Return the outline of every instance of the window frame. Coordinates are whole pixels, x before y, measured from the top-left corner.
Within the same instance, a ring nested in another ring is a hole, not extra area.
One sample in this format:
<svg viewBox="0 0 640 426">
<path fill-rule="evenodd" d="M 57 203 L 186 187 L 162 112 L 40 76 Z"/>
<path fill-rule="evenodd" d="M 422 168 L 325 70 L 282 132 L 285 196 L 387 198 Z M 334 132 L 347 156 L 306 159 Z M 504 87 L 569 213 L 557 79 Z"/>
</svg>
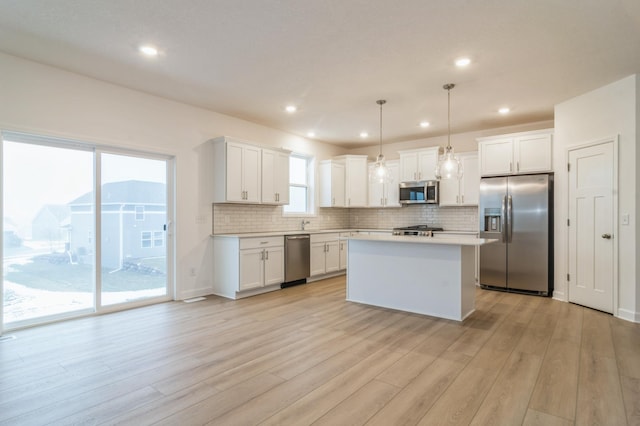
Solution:
<svg viewBox="0 0 640 426">
<path fill-rule="evenodd" d="M 306 160 L 307 185 L 289 182 L 289 191 L 292 187 L 301 188 L 306 188 L 307 190 L 306 211 L 302 212 L 286 212 L 286 206 L 283 206 L 282 211 L 282 216 L 291 218 L 296 217 L 316 217 L 316 189 L 315 168 L 316 160 L 314 155 L 295 152 L 291 152 L 290 157 L 300 158 Z"/>
</svg>

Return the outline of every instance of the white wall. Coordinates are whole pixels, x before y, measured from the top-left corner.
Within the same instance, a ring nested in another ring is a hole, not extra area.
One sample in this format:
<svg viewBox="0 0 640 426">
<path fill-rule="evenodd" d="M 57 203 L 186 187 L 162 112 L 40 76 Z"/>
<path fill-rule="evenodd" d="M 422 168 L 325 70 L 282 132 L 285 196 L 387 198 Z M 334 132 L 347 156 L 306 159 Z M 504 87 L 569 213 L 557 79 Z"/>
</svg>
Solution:
<svg viewBox="0 0 640 426">
<path fill-rule="evenodd" d="M 50 136 L 56 136 L 113 146 L 167 154 L 175 156 L 177 169 L 176 260 L 177 298 L 181 299 L 209 293 L 212 284 L 210 232 L 212 222 L 210 196 L 202 179 L 206 175 L 202 169 L 208 163 L 198 155 L 204 142 L 218 136 L 227 135 L 276 147 L 282 146 L 302 152 L 315 153 L 319 160 L 346 153 L 343 149 L 327 144 L 318 143 L 262 126 L 89 78 L 8 55 L 0 52 L 0 129 L 26 132 Z M 189 272 L 191 268 L 196 268 L 196 276 L 192 277 Z"/>
<path fill-rule="evenodd" d="M 566 220 L 568 216 L 568 176 L 566 172 L 558 172 L 566 169 L 568 147 L 574 146 L 618 135 L 619 143 L 618 215 L 628 213 L 630 217 L 629 226 L 621 225 L 621 217 L 618 218 L 618 230 L 613 234 L 617 238 L 619 258 L 618 272 L 619 290 L 618 310 L 614 315 L 640 323 L 640 295 L 637 266 L 640 260 L 640 255 L 637 245 L 640 234 L 638 227 L 639 202 L 637 197 L 638 183 L 637 167 L 640 157 L 637 147 L 639 140 L 640 112 L 637 104 L 640 99 L 639 76 L 633 75 L 557 105 L 555 111 L 554 168 L 557 172 L 555 177 L 556 239 L 555 297 L 567 300 L 567 285 L 566 281 L 567 267 L 567 233 Z"/>
</svg>

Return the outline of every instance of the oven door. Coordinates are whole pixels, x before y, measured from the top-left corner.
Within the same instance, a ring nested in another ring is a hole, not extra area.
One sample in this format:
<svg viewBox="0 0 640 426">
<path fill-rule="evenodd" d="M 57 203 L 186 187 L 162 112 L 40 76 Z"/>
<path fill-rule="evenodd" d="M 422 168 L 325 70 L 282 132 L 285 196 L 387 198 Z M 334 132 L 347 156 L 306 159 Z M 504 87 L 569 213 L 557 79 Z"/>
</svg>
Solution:
<svg viewBox="0 0 640 426">
<path fill-rule="evenodd" d="M 422 204 L 427 203 L 427 194 L 425 182 L 401 182 L 399 185 L 399 200 L 401 204 Z"/>
</svg>

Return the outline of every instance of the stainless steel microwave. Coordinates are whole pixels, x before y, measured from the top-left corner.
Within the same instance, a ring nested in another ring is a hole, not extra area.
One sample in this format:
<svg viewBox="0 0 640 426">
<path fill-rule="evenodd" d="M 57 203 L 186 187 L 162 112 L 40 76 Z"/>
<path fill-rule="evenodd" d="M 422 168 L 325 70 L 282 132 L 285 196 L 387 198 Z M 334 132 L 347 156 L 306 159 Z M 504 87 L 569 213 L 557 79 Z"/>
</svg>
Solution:
<svg viewBox="0 0 640 426">
<path fill-rule="evenodd" d="M 401 182 L 399 185 L 399 202 L 402 204 L 438 204 L 439 200 L 438 190 L 439 188 L 438 181 L 415 181 Z"/>
</svg>

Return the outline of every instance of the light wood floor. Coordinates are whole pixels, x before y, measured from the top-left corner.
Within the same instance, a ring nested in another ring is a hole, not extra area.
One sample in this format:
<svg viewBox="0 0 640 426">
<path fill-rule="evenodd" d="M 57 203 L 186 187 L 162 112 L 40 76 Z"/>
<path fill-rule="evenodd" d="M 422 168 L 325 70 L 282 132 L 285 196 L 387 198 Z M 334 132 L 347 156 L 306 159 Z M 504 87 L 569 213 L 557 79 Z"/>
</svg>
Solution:
<svg viewBox="0 0 640 426">
<path fill-rule="evenodd" d="M 465 322 L 459 323 L 345 302 L 344 276 L 237 301 L 213 297 L 197 303 L 168 303 L 112 314 L 80 319 L 9 333 L 17 338 L 0 342 L 0 424 L 23 425 L 61 424 L 264 425 L 425 425 L 446 424 L 547 425 L 640 425 L 640 326 L 599 312 L 545 298 L 477 290 L 477 311 Z"/>
</svg>

